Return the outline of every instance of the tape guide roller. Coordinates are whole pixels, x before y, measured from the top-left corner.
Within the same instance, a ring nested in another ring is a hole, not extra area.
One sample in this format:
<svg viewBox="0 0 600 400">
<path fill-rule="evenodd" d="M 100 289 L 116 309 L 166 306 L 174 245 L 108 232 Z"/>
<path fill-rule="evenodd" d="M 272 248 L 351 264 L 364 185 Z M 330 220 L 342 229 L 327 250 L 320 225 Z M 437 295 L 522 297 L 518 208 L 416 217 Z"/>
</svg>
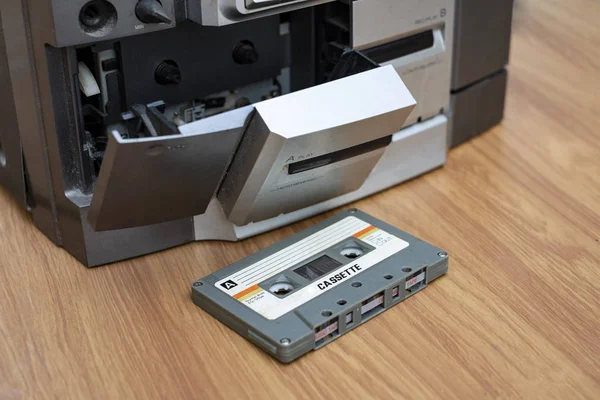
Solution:
<svg viewBox="0 0 600 400">
<path fill-rule="evenodd" d="M 281 362 L 288 363 L 313 350 L 317 350 L 381 313 L 417 293 L 448 271 L 448 256 L 446 252 L 367 214 L 355 209 L 349 209 L 270 247 L 258 252 L 192 284 L 192 300 L 196 305 Z"/>
</svg>

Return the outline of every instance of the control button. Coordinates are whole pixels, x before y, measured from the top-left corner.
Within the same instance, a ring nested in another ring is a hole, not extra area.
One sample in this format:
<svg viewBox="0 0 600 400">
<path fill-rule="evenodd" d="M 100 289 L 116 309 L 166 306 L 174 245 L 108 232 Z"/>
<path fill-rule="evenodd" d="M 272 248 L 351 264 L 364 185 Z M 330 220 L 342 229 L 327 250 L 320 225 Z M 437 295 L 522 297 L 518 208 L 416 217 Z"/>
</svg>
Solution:
<svg viewBox="0 0 600 400">
<path fill-rule="evenodd" d="M 140 0 L 136 6 L 135 11 L 137 18 L 141 21 L 148 24 L 157 23 L 164 23 L 168 24 L 172 22 L 159 0 Z"/>
</svg>

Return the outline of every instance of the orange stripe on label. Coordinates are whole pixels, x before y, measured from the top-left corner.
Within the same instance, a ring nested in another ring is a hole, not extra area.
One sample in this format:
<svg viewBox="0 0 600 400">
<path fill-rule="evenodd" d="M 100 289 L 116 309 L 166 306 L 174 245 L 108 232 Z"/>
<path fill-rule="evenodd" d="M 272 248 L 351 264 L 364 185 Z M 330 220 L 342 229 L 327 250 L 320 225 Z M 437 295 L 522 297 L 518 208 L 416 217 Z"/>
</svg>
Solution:
<svg viewBox="0 0 600 400">
<path fill-rule="evenodd" d="M 252 298 L 265 291 L 262 288 L 258 287 L 258 288 L 251 292 L 237 299 L 237 300 L 241 302 L 245 302 L 246 299 Z"/>
<path fill-rule="evenodd" d="M 373 230 L 375 230 L 379 229 L 373 226 L 370 226 L 360 231 L 353 235 L 355 237 L 361 239 L 371 233 L 372 233 Z"/>
<path fill-rule="evenodd" d="M 239 300 L 240 298 L 245 296 L 261 288 L 257 285 L 254 285 L 240 292 L 233 296 L 234 298 Z"/>
</svg>

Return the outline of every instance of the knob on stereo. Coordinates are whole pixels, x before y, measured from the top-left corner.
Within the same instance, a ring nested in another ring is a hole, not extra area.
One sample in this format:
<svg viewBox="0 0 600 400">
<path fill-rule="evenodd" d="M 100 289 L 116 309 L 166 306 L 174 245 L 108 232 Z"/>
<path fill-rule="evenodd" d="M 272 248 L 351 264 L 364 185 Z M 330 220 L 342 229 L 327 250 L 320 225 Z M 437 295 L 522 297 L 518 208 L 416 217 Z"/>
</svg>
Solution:
<svg viewBox="0 0 600 400">
<path fill-rule="evenodd" d="M 137 4 L 135 10 L 136 15 L 139 20 L 145 23 L 151 24 L 154 23 L 166 23 L 168 24 L 172 22 L 170 18 L 160 2 L 161 1 L 155 0 L 140 0 Z"/>
</svg>

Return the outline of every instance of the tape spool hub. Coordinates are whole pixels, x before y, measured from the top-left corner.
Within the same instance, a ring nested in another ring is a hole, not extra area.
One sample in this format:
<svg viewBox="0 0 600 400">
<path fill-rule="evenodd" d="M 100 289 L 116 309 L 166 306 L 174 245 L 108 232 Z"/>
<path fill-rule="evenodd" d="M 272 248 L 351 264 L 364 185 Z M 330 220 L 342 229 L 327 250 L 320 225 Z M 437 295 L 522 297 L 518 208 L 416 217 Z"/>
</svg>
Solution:
<svg viewBox="0 0 600 400">
<path fill-rule="evenodd" d="M 291 283 L 287 282 L 276 282 L 269 287 L 269 291 L 274 294 L 280 296 L 286 295 L 287 294 L 291 292 L 295 289 L 293 285 Z"/>
<path fill-rule="evenodd" d="M 365 251 L 359 247 L 355 246 L 350 246 L 343 248 L 340 252 L 340 254 L 349 259 L 354 259 L 363 256 L 365 253 Z"/>
</svg>

